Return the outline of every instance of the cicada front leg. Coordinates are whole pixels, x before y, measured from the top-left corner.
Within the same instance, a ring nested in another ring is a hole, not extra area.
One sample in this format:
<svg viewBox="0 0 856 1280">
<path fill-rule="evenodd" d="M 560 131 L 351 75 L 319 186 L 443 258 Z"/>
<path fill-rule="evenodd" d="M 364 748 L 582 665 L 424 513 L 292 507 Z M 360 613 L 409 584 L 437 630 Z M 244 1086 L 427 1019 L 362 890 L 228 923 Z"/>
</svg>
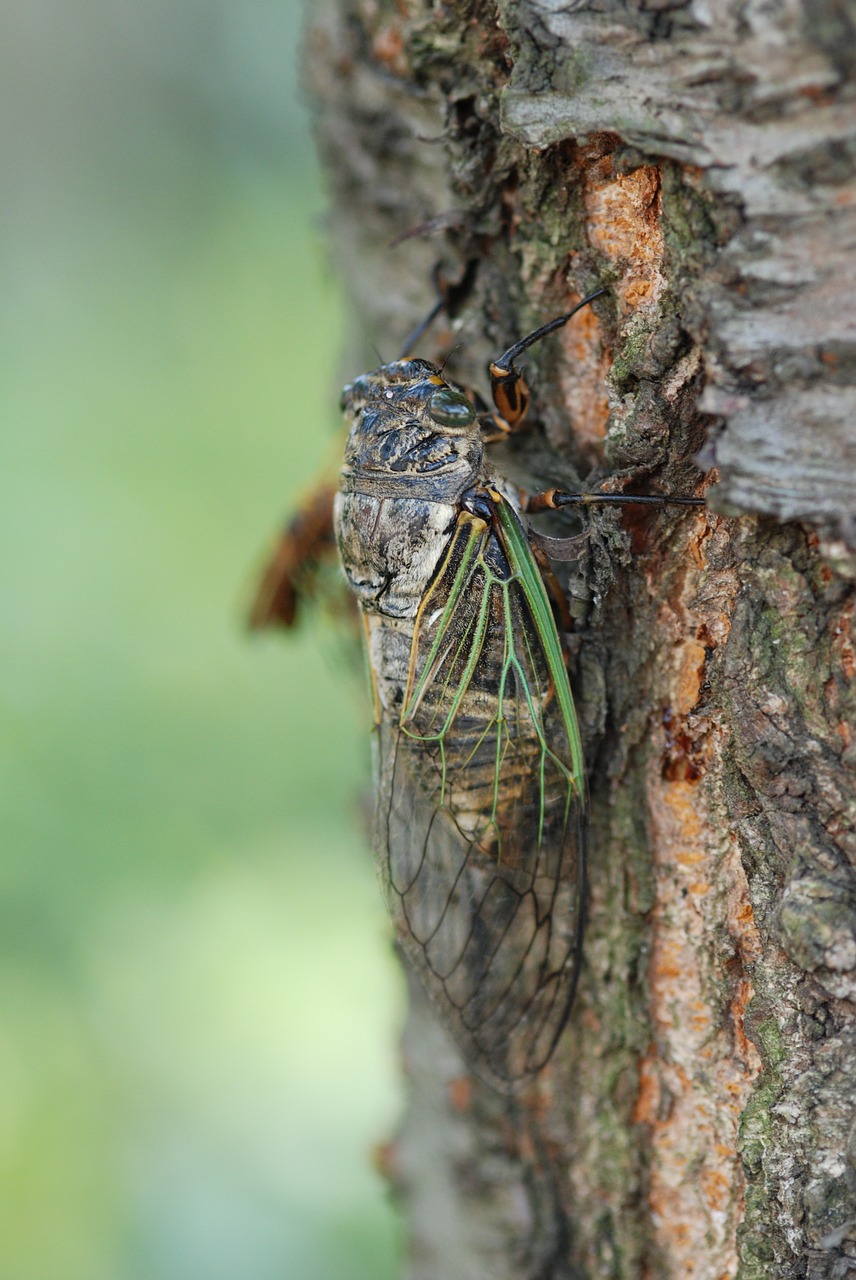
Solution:
<svg viewBox="0 0 856 1280">
<path fill-rule="evenodd" d="M 488 366 L 493 401 L 497 411 L 494 417 L 494 424 L 499 435 L 506 434 L 517 429 L 524 421 L 531 398 L 529 390 L 522 372 L 517 366 L 517 361 L 524 351 L 553 332 L 561 328 L 579 311 L 605 293 L 605 289 L 601 287 L 586 296 L 568 312 L 553 319 L 514 344 Z"/>
<path fill-rule="evenodd" d="M 638 495 L 614 492 L 575 493 L 552 488 L 537 494 L 522 494 L 521 508 L 529 514 L 563 509 L 573 506 L 606 505 L 643 505 L 654 506 L 675 505 L 695 507 L 702 507 L 706 505 L 704 498 L 692 496 L 674 495 Z"/>
<path fill-rule="evenodd" d="M 334 487 L 326 482 L 312 492 L 283 529 L 262 575 L 247 621 L 252 629 L 275 627 L 293 628 L 304 605 L 319 593 L 319 581 L 326 566 L 335 562 L 336 550 L 333 522 Z"/>
</svg>

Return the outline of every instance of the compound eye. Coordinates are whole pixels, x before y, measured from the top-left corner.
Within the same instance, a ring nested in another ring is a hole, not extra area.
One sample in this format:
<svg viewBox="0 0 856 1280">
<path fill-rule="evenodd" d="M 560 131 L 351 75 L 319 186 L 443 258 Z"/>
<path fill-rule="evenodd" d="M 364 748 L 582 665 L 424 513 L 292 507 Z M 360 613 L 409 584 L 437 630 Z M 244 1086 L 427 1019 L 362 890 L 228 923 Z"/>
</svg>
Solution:
<svg viewBox="0 0 856 1280">
<path fill-rule="evenodd" d="M 460 392 L 448 387 L 441 387 L 433 393 L 428 404 L 429 415 L 437 424 L 453 430 L 463 430 L 471 426 L 476 417 L 476 411 L 471 402 Z"/>
</svg>

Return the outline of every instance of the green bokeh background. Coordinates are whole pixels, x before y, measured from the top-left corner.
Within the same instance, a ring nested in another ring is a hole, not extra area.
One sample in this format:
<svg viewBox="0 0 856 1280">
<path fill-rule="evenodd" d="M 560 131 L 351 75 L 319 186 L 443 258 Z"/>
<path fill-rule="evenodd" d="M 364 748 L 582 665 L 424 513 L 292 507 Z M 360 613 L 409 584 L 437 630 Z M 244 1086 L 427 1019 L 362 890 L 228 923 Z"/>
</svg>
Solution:
<svg viewBox="0 0 856 1280">
<path fill-rule="evenodd" d="M 396 1273 L 398 1227 L 370 1151 L 396 1124 L 395 1042 L 401 999 L 358 810 L 368 768 L 362 705 L 332 641 L 312 627 L 293 640 L 247 637 L 241 620 L 257 565 L 275 527 L 335 448 L 340 304 L 324 264 L 322 191 L 295 82 L 301 12 L 290 0 L 11 1 L 0 28 L 2 206 L 0 218 L 0 336 L 2 343 L 0 734 L 0 1280 L 381 1280 Z"/>
</svg>

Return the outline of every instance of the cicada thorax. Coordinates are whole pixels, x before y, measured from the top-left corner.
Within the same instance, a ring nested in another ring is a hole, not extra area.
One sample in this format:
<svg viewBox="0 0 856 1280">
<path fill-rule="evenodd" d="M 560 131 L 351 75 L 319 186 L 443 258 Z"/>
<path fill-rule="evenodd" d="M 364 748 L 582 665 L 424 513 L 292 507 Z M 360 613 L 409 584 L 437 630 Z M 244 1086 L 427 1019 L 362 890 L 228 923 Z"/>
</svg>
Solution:
<svg viewBox="0 0 856 1280">
<path fill-rule="evenodd" d="M 351 423 L 333 512 L 340 555 L 347 579 L 363 607 L 383 617 L 415 617 L 454 528 L 461 496 L 477 480 L 483 465 L 483 447 L 473 407 L 463 394 L 446 384 L 434 367 L 421 359 L 396 362 L 355 381 L 343 392 L 343 408 Z M 459 423 L 441 429 L 429 413 L 435 401 Z"/>
<path fill-rule="evenodd" d="M 579 739 L 561 649 L 541 577 L 510 502 L 485 468 L 475 412 L 468 400 L 424 362 L 405 361 L 366 376 L 346 390 L 345 408 L 354 415 L 335 512 L 342 564 L 364 612 L 377 722 L 377 797 L 375 844 L 382 880 L 401 945 L 472 1066 L 498 1088 L 511 1088 L 544 1066 L 564 1022 L 575 982 L 582 907 L 582 858 L 579 821 L 583 792 Z"/>
</svg>

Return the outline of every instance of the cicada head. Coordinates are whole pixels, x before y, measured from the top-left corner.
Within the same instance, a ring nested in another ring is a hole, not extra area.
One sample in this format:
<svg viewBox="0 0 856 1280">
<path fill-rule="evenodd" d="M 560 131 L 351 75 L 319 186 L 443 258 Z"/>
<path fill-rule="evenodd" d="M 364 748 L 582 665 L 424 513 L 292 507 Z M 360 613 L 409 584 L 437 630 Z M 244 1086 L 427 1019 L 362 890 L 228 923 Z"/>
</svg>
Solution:
<svg viewBox="0 0 856 1280">
<path fill-rule="evenodd" d="M 475 406 L 462 390 L 445 381 L 435 366 L 421 359 L 406 359 L 384 366 L 355 380 L 343 390 L 342 407 L 350 427 L 342 474 L 352 491 L 365 480 L 377 493 L 388 480 L 390 496 L 402 496 L 402 480 L 407 484 L 409 496 L 438 501 L 456 501 L 465 488 L 474 482 L 482 466 L 483 448 Z"/>
</svg>

